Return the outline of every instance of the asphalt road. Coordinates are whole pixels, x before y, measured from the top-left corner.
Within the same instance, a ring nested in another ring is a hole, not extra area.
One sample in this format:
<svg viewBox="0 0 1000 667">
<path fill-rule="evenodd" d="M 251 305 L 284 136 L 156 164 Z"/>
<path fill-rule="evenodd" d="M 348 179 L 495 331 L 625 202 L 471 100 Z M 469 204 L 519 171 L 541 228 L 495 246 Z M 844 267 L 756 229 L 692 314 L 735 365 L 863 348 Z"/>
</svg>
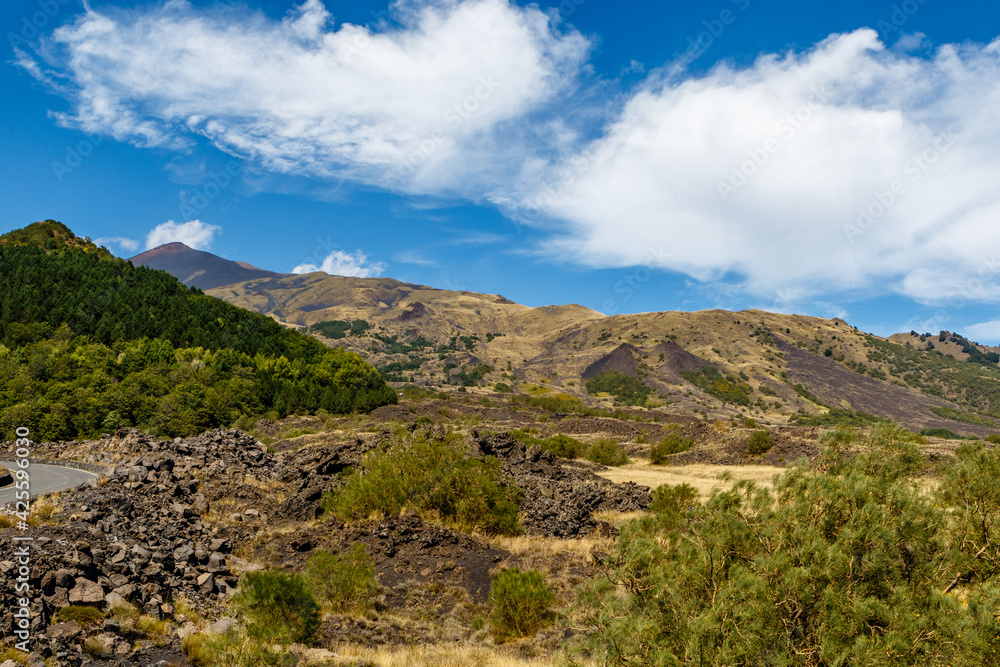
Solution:
<svg viewBox="0 0 1000 667">
<path fill-rule="evenodd" d="M 39 464 L 31 464 L 28 470 L 30 477 L 30 494 L 33 499 L 47 493 L 75 487 L 98 476 L 94 473 L 70 468 Z M 15 487 L 11 486 L 0 490 L 0 508 L 7 503 L 15 500 Z M 6 467 L 13 472 L 19 469 L 14 462 L 0 461 L 0 466 Z"/>
</svg>

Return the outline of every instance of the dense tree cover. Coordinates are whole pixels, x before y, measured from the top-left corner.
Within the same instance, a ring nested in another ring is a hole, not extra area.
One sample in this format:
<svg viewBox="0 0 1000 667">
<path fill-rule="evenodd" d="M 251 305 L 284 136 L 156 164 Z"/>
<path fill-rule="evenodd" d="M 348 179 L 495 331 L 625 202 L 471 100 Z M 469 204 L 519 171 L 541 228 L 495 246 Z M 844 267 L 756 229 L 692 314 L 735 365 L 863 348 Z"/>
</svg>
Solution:
<svg viewBox="0 0 1000 667">
<path fill-rule="evenodd" d="M 923 462 L 908 432 L 890 424 L 877 424 L 861 450 L 840 439 L 814 462 L 797 464 L 776 479 L 773 490 L 743 481 L 700 504 L 694 488 L 662 486 L 654 492 L 650 515 L 624 525 L 608 578 L 594 584 L 587 600 L 595 632 L 588 640 L 599 661 L 616 665 L 786 665 L 821 666 L 972 665 L 995 664 L 1000 644 L 1000 499 L 1000 451 L 973 444 L 961 448 L 935 491 L 926 491 Z"/>
<path fill-rule="evenodd" d="M 164 339 L 119 340 L 112 347 L 92 342 L 87 336 L 74 336 L 65 324 L 52 337 L 10 349 L 0 346 L 0 424 L 7 433 L 17 426 L 29 426 L 38 439 L 56 440 L 90 436 L 128 424 L 164 436 L 182 436 L 233 423 L 240 415 L 257 415 L 272 411 L 279 416 L 312 413 L 321 409 L 332 413 L 365 412 L 397 400 L 395 392 L 387 387 L 377 371 L 354 354 L 338 349 L 326 350 L 309 361 L 259 353 L 253 357 L 231 349 L 176 348 Z"/>
<path fill-rule="evenodd" d="M 10 348 L 44 337 L 65 323 L 75 335 L 86 335 L 94 343 L 110 346 L 119 341 L 160 338 L 177 347 L 229 348 L 252 356 L 259 353 L 309 361 L 321 355 L 325 348 L 318 341 L 283 327 L 268 317 L 247 311 L 183 285 L 166 272 L 139 267 L 101 252 L 92 252 L 70 245 L 64 245 L 48 250 L 36 246 L 5 243 L 0 246 L 0 340 Z"/>
<path fill-rule="evenodd" d="M 652 391 L 642 380 L 617 372 L 605 372 L 588 379 L 585 384 L 587 392 L 591 394 L 607 393 L 613 396 L 615 405 L 638 406 L 645 405 L 648 398 Z"/>
<path fill-rule="evenodd" d="M 262 315 L 246 311 L 182 285 L 168 273 L 134 266 L 75 236 L 62 224 L 48 221 L 0 237 L 0 425 L 8 431 L 17 426 L 29 426 L 38 438 L 52 440 L 95 435 L 121 425 L 135 425 L 161 435 L 179 436 L 218 426 L 228 426 L 241 415 L 308 413 L 321 409 L 334 413 L 365 411 L 398 400 L 376 371 L 355 354 L 331 349 Z"/>
</svg>

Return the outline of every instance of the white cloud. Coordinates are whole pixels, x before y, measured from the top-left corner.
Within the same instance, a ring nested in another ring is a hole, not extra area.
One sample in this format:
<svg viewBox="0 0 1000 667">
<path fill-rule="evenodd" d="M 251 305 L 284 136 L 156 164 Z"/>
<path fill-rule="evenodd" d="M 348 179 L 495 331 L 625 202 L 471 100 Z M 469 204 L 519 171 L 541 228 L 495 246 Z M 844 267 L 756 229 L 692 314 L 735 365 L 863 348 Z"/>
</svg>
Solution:
<svg viewBox="0 0 1000 667">
<path fill-rule="evenodd" d="M 328 255 L 319 266 L 311 263 L 302 263 L 292 269 L 292 273 L 297 274 L 311 273 L 319 271 L 332 275 L 365 278 L 379 276 L 385 271 L 386 267 L 384 263 L 378 262 L 369 262 L 367 254 L 360 250 L 351 253 L 335 250 Z"/>
<path fill-rule="evenodd" d="M 60 91 L 70 90 L 73 111 L 60 117 L 63 124 L 148 146 L 182 147 L 198 134 L 240 156 L 255 156 L 268 170 L 320 177 L 341 177 L 410 192 L 473 191 L 517 166 L 522 156 L 509 148 L 524 129 L 512 122 L 545 105 L 566 89 L 589 51 L 589 42 L 573 30 L 559 31 L 552 17 L 535 7 L 522 8 L 506 0 L 470 0 L 396 1 L 391 8 L 401 27 L 380 32 L 349 24 L 336 25 L 320 0 L 307 0 L 279 22 L 245 10 L 199 10 L 180 0 L 106 14 L 90 8 L 72 24 L 56 30 L 35 61 L 20 54 L 21 65 L 42 81 L 63 80 Z"/>
<path fill-rule="evenodd" d="M 428 258 L 418 250 L 408 249 L 395 254 L 393 258 L 396 262 L 407 264 L 422 266 L 438 266 L 437 262 Z"/>
<path fill-rule="evenodd" d="M 122 250 L 129 251 L 134 251 L 138 249 L 139 245 L 139 241 L 125 237 L 102 237 L 94 240 L 94 243 L 99 246 L 118 245 Z"/>
<path fill-rule="evenodd" d="M 1000 42 L 941 46 L 928 57 L 911 56 L 905 49 L 928 53 L 923 37 L 904 39 L 888 51 L 870 28 L 830 37 L 804 53 L 764 54 L 747 67 L 721 63 L 702 77 L 688 77 L 678 63 L 667 63 L 617 104 L 606 81 L 571 98 L 585 73 L 590 41 L 533 5 L 520 7 L 509 0 L 397 0 L 391 6 L 397 28 L 336 24 L 320 0 L 307 0 L 280 21 L 239 8 L 199 9 L 181 0 L 132 9 L 87 12 L 52 35 L 34 57 L 18 52 L 17 63 L 73 103 L 63 124 L 144 145 L 181 148 L 200 136 L 273 172 L 308 176 L 323 184 L 342 179 L 399 191 L 491 201 L 520 223 L 536 224 L 550 234 L 541 251 L 556 259 L 596 267 L 645 265 L 674 270 L 762 301 L 805 302 L 833 295 L 896 293 L 930 304 L 955 300 L 1000 301 L 1000 288 L 993 279 L 968 289 L 1000 247 L 1000 116 Z M 353 254 L 327 257 L 335 271 L 366 270 Z M 608 108 L 613 116 L 596 137 L 587 130 Z"/>
<path fill-rule="evenodd" d="M 666 258 L 656 264 L 705 280 L 733 283 L 761 297 L 792 289 L 800 298 L 859 290 L 897 293 L 928 302 L 951 298 L 982 265 L 985 255 L 1000 251 L 1000 116 L 1000 40 L 989 45 L 944 46 L 928 60 L 885 49 L 871 29 L 833 36 L 804 54 L 764 55 L 745 69 L 721 64 L 701 78 L 673 79 L 668 68 L 652 75 L 600 137 L 553 171 L 543 183 L 494 197 L 519 220 L 561 224 L 561 231 L 545 248 L 552 256 L 597 267 L 651 264 L 650 255 Z M 999 299 L 996 285 L 979 292 L 978 299 Z"/>
<path fill-rule="evenodd" d="M 968 326 L 963 328 L 962 334 L 969 339 L 985 345 L 996 345 L 1000 344 L 1000 320 L 993 320 Z"/>
<path fill-rule="evenodd" d="M 154 227 L 148 234 L 146 240 L 146 250 L 171 242 L 179 242 L 198 250 L 208 250 L 213 242 L 215 234 L 221 232 L 221 227 L 196 220 L 183 223 L 177 223 L 171 220 Z"/>
</svg>

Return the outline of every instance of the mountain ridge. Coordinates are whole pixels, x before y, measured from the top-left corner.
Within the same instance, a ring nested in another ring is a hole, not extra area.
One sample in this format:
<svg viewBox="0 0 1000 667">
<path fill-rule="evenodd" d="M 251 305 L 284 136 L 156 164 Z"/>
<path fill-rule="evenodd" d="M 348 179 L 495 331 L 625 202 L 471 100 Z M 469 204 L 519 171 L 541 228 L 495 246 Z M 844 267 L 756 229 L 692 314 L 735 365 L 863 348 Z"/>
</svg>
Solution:
<svg viewBox="0 0 1000 667">
<path fill-rule="evenodd" d="M 607 316 L 577 304 L 528 307 L 499 295 L 441 289 L 387 278 L 355 278 L 321 273 L 277 274 L 176 245 L 152 249 L 136 257 L 155 263 L 157 257 L 194 257 L 199 252 L 225 264 L 203 263 L 249 271 L 252 279 L 206 288 L 206 293 L 315 336 L 328 345 L 361 353 L 397 385 L 412 384 L 437 388 L 458 384 L 462 390 L 480 391 L 495 386 L 508 386 L 518 393 L 608 407 L 617 399 L 587 391 L 587 381 L 599 373 L 626 371 L 653 390 L 652 409 L 725 418 L 748 414 L 773 424 L 823 418 L 827 415 L 867 414 L 897 420 L 911 428 L 942 428 L 981 435 L 1000 429 L 1000 393 L 989 388 L 1000 372 L 989 360 L 990 348 L 975 346 L 979 353 L 953 354 L 915 345 L 901 334 L 885 339 L 858 331 L 843 320 L 755 311 L 671 311 Z M 170 269 L 180 274 L 194 266 L 174 261 Z M 959 350 L 974 345 L 963 339 L 947 344 Z M 319 332 L 324 326 L 341 333 L 330 339 Z M 360 321 L 360 334 L 347 333 Z"/>
</svg>

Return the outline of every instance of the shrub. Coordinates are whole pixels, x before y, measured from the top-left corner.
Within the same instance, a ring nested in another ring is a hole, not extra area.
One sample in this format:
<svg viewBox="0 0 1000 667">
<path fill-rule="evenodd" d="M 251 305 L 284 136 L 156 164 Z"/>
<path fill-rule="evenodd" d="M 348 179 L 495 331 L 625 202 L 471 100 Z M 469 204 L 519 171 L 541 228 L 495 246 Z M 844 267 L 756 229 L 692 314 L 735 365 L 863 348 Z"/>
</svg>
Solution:
<svg viewBox="0 0 1000 667">
<path fill-rule="evenodd" d="M 749 437 L 747 443 L 747 453 L 751 456 L 757 456 L 762 455 L 771 449 L 773 445 L 771 434 L 766 430 L 760 429 L 752 432 Z"/>
<path fill-rule="evenodd" d="M 994 433 L 986 436 L 985 440 L 990 443 L 995 444 L 1000 444 L 1000 434 Z"/>
<path fill-rule="evenodd" d="M 684 452 L 689 450 L 694 444 L 692 439 L 682 437 L 678 432 L 672 432 L 663 439 L 653 445 L 650 450 L 650 462 L 655 465 L 661 465 L 669 462 L 669 456 L 673 454 Z"/>
<path fill-rule="evenodd" d="M 367 518 L 374 515 L 394 514 L 406 507 L 413 508 L 465 531 L 480 530 L 488 534 L 516 534 L 520 532 L 517 516 L 520 491 L 503 478 L 500 462 L 494 457 L 470 458 L 468 444 L 456 432 L 432 439 L 426 432 L 416 432 L 408 437 L 391 440 L 381 448 L 368 453 L 363 460 L 365 474 L 351 473 L 343 487 L 325 496 L 321 505 L 327 512 L 346 520 Z"/>
<path fill-rule="evenodd" d="M 286 644 L 297 643 L 310 644 L 320 623 L 319 607 L 304 578 L 299 575 L 278 571 L 262 571 L 247 573 L 240 582 L 240 590 L 233 599 L 233 606 L 245 623 L 249 636 L 266 642 Z"/>
<path fill-rule="evenodd" d="M 184 638 L 181 643 L 184 652 L 195 667 L 274 667 L 280 664 L 280 655 L 274 652 L 266 642 L 246 636 L 247 635 L 230 630 L 225 633 L 212 635 L 194 634 Z"/>
<path fill-rule="evenodd" d="M 845 423 L 840 423 L 835 429 L 826 432 L 821 435 L 819 439 L 820 444 L 832 445 L 835 446 L 846 445 L 854 442 L 857 437 L 857 431 Z"/>
<path fill-rule="evenodd" d="M 563 434 L 558 434 L 542 440 L 538 443 L 544 449 L 551 452 L 558 457 L 570 459 L 575 459 L 583 455 L 586 449 L 586 445 L 579 440 Z"/>
<path fill-rule="evenodd" d="M 927 428 L 919 430 L 919 436 L 936 437 L 944 439 L 959 440 L 974 440 L 979 439 L 975 436 L 964 436 L 954 432 L 949 429 L 941 428 Z"/>
<path fill-rule="evenodd" d="M 583 639 L 596 664 L 635 665 L 868 665 L 875 667 L 993 664 L 998 644 L 995 610 L 998 599 L 1000 540 L 1000 449 L 973 445 L 960 448 L 936 492 L 923 490 L 920 450 L 896 427 L 877 427 L 864 452 L 826 451 L 815 461 L 796 464 L 775 479 L 773 490 L 743 481 L 730 490 L 716 490 L 704 504 L 689 502 L 694 490 L 656 489 L 650 514 L 623 525 L 607 576 L 590 582 L 580 598 L 589 611 L 584 622 L 596 631 Z"/>
<path fill-rule="evenodd" d="M 620 466 L 628 463 L 629 459 L 627 454 L 623 448 L 614 440 L 607 438 L 602 438 L 589 446 L 584 453 L 583 457 L 593 462 L 607 466 Z"/>
<path fill-rule="evenodd" d="M 501 382 L 496 382 L 493 387 L 494 391 L 498 393 L 513 393 L 513 388 L 509 384 Z"/>
<path fill-rule="evenodd" d="M 305 577 L 320 601 L 328 605 L 335 611 L 371 607 L 371 597 L 379 588 L 371 559 L 361 543 L 354 543 L 347 552 L 339 554 L 317 549 L 307 562 Z"/>
<path fill-rule="evenodd" d="M 660 519 L 676 523 L 687 508 L 697 503 L 698 495 L 697 489 L 686 483 L 675 486 L 662 485 L 653 490 L 651 497 L 651 502 L 649 506 L 649 511 L 659 516 Z"/>
<path fill-rule="evenodd" d="M 92 658 L 97 658 L 101 657 L 106 653 L 108 648 L 106 643 L 101 637 L 91 637 L 84 640 L 82 644 L 83 651 Z"/>
<path fill-rule="evenodd" d="M 680 372 L 681 377 L 690 382 L 712 396 L 724 402 L 749 406 L 753 390 L 751 386 L 735 377 L 722 373 L 715 366 L 710 366 L 698 371 L 684 371 Z"/>
<path fill-rule="evenodd" d="M 613 396 L 615 405 L 639 406 L 644 405 L 652 390 L 639 379 L 617 372 L 602 373 L 587 380 L 585 384 L 585 388 L 589 394 L 607 393 Z"/>
<path fill-rule="evenodd" d="M 539 572 L 532 570 L 523 572 L 515 568 L 501 572 L 493 577 L 490 595 L 492 633 L 499 640 L 528 636 L 534 634 L 549 621 L 549 607 L 555 598 L 545 585 L 543 576 Z"/>
<path fill-rule="evenodd" d="M 102 622 L 105 618 L 105 613 L 101 610 L 95 607 L 83 605 L 70 605 L 59 609 L 56 613 L 56 619 L 60 622 L 64 623 L 72 621 L 76 621 L 81 626 L 85 628 L 92 625 L 96 625 Z"/>
</svg>

